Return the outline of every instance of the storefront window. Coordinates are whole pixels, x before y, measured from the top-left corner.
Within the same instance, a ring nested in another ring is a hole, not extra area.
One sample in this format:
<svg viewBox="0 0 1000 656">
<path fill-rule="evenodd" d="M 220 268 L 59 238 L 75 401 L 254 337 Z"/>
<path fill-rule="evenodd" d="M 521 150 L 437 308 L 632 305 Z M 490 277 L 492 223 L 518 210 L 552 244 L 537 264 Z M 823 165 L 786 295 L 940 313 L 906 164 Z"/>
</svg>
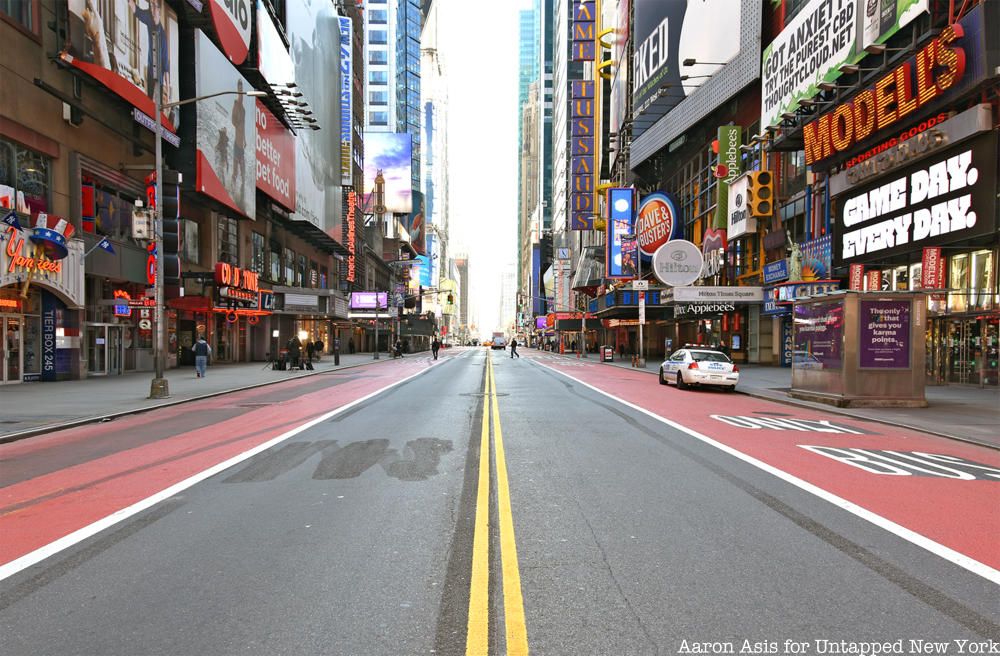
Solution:
<svg viewBox="0 0 1000 656">
<path fill-rule="evenodd" d="M 921 289 L 922 285 L 921 281 L 922 275 L 922 263 L 917 263 L 910 265 L 908 274 L 909 278 L 909 284 L 908 289 L 912 291 Z"/>
<path fill-rule="evenodd" d="M 120 194 L 117 190 L 103 186 L 90 176 L 84 176 L 81 188 L 81 215 L 84 231 L 121 239 L 130 238 L 132 233 L 132 223 L 136 197 L 125 194 Z"/>
<path fill-rule="evenodd" d="M 296 271 L 296 286 L 303 287 L 308 286 L 307 275 L 307 258 L 303 255 L 298 255 L 298 265 Z"/>
<path fill-rule="evenodd" d="M 181 223 L 182 225 L 181 256 L 184 261 L 195 264 L 200 264 L 199 247 L 199 224 L 193 220 L 182 219 Z"/>
<path fill-rule="evenodd" d="M 320 268 L 320 287 L 324 289 L 329 288 L 329 280 L 328 271 L 327 267 L 324 266 Z"/>
<path fill-rule="evenodd" d="M 294 285 L 295 277 L 295 269 L 296 257 L 294 252 L 290 249 L 286 248 L 284 251 L 284 283 L 292 287 Z"/>
<path fill-rule="evenodd" d="M 987 310 L 992 308 L 992 297 L 995 284 L 993 270 L 993 254 L 989 251 L 980 251 L 971 254 L 972 260 L 970 275 L 969 304 L 971 310 Z"/>
<path fill-rule="evenodd" d="M 252 249 L 252 258 L 250 264 L 251 270 L 262 275 L 265 273 L 265 239 L 263 234 L 253 232 L 251 237 Z"/>
<path fill-rule="evenodd" d="M 218 261 L 227 263 L 239 266 L 238 229 L 238 223 L 236 219 L 219 215 L 218 220 L 219 254 Z"/>
<path fill-rule="evenodd" d="M 281 245 L 272 240 L 269 244 L 269 249 L 270 253 L 269 257 L 270 271 L 270 280 L 273 282 L 278 282 L 281 278 Z"/>
<path fill-rule="evenodd" d="M 806 219 L 805 208 L 805 195 L 800 193 L 797 199 L 789 199 L 782 203 L 779 211 L 779 215 L 785 229 L 791 236 L 791 240 L 796 243 L 807 241 Z"/>
<path fill-rule="evenodd" d="M 702 225 L 706 225 L 708 216 L 715 211 L 717 181 L 712 172 L 712 166 L 716 161 L 716 156 L 708 149 L 696 154 L 678 169 L 676 174 L 666 180 L 666 189 L 676 195 L 679 206 L 679 210 L 685 221 L 685 237 L 696 241 L 702 238 L 693 227 L 700 220 Z"/>
<path fill-rule="evenodd" d="M 801 192 L 805 187 L 805 177 L 806 167 L 804 151 L 800 150 L 782 153 L 780 162 L 782 175 L 780 177 L 778 194 L 780 198 L 788 198 Z"/>
<path fill-rule="evenodd" d="M 963 254 L 951 257 L 949 263 L 949 288 L 953 291 L 948 294 L 948 310 L 953 313 L 963 312 L 967 311 L 968 303 L 967 291 L 969 280 L 969 255 Z"/>
<path fill-rule="evenodd" d="M 49 211 L 50 165 L 49 158 L 6 141 L 0 139 L 0 206 L 12 208 L 24 214 L 31 214 Z"/>
<path fill-rule="evenodd" d="M 8 142 L 0 140 L 0 185 L 4 185 L 13 188 L 14 182 L 14 145 Z"/>
<path fill-rule="evenodd" d="M 35 6 L 34 0 L 0 0 L 0 13 L 8 17 L 31 32 L 35 32 L 34 10 Z"/>
</svg>

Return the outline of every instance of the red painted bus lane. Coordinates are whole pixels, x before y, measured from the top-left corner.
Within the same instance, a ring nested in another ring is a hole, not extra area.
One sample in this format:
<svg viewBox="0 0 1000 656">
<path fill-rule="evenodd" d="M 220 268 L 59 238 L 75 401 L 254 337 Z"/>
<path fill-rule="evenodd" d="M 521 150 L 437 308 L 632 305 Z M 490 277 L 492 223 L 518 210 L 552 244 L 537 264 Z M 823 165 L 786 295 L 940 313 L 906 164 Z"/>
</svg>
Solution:
<svg viewBox="0 0 1000 656">
<path fill-rule="evenodd" d="M 1000 581 L 1000 549 L 996 540 L 1000 532 L 1000 452 L 907 429 L 740 395 L 706 390 L 684 390 L 661 386 L 650 374 L 600 365 L 548 359 L 537 362 L 617 398 L 783 472 L 986 566 L 978 572 Z"/>
<path fill-rule="evenodd" d="M 19 459 L 30 459 L 36 451 L 50 452 L 54 449 L 77 449 L 81 456 L 77 464 L 15 482 L 0 489 L 0 563 L 1 567 L 205 471 L 260 446 L 300 426 L 356 402 L 429 369 L 427 361 L 413 360 L 367 369 L 364 375 L 330 388 L 322 388 L 273 405 L 244 409 L 220 422 L 191 429 L 180 419 L 215 413 L 240 401 L 238 395 L 226 395 L 130 417 L 125 425 L 140 431 L 144 426 L 162 428 L 165 421 L 176 424 L 176 434 L 92 458 L 85 440 L 80 440 L 78 433 L 94 436 L 101 426 L 86 426 L 57 433 L 38 441 L 27 440 L 0 447 L 0 457 L 13 471 Z"/>
</svg>

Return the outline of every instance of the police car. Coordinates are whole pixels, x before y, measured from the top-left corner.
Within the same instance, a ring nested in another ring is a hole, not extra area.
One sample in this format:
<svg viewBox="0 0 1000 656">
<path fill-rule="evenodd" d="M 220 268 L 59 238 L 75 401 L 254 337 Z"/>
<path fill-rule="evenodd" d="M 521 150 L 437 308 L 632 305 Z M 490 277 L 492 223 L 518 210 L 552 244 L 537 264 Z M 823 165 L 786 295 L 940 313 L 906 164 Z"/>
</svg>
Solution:
<svg viewBox="0 0 1000 656">
<path fill-rule="evenodd" d="M 659 384 L 664 385 L 674 382 L 680 390 L 692 385 L 720 387 L 727 391 L 733 391 L 739 380 L 739 369 L 726 354 L 709 348 L 685 347 L 676 351 L 659 366 Z"/>
</svg>

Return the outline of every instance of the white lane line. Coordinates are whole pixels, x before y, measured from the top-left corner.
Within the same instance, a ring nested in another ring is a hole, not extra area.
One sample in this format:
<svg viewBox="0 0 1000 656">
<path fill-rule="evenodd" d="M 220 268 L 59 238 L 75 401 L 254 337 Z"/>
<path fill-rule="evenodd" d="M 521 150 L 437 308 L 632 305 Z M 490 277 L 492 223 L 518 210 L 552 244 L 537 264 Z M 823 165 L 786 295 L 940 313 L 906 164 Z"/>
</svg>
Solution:
<svg viewBox="0 0 1000 656">
<path fill-rule="evenodd" d="M 550 370 L 611 399 L 676 429 L 785 481 L 891 533 L 944 559 L 990 581 L 1000 586 L 1000 571 L 911 530 L 819 487 L 680 424 L 598 388 L 575 377 L 550 366 L 535 362 L 536 365 Z"/>
<path fill-rule="evenodd" d="M 345 405 L 328 412 L 282 434 L 266 442 L 207 469 L 97 521 L 90 524 L 12 561 L 0 566 L 0 582 L 159 503 L 195 485 L 200 482 L 242 462 L 308 429 L 356 406 L 392 388 L 403 384 L 416 377 L 431 371 L 433 367 L 428 367 L 368 394 Z"/>
</svg>

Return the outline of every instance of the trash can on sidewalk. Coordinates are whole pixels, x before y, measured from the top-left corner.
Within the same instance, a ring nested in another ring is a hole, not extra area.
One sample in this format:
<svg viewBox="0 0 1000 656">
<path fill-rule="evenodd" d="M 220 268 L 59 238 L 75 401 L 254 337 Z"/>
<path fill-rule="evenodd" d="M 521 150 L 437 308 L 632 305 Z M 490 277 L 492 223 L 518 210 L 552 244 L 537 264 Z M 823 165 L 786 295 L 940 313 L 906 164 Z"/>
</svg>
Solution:
<svg viewBox="0 0 1000 656">
<path fill-rule="evenodd" d="M 601 347 L 602 359 L 603 362 L 614 362 L 614 348 L 609 345 L 605 345 Z"/>
</svg>

